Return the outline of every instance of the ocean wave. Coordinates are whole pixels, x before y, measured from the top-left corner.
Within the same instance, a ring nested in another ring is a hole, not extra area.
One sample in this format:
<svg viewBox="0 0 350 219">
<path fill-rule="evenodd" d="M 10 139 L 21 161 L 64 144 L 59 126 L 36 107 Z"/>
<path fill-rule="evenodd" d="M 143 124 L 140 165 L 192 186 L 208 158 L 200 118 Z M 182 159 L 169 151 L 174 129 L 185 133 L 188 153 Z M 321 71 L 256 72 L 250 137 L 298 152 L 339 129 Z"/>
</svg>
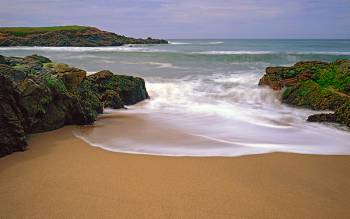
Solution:
<svg viewBox="0 0 350 219">
<path fill-rule="evenodd" d="M 239 51 L 210 51 L 192 52 L 191 54 L 213 55 L 350 55 L 350 52 L 342 51 L 302 51 L 298 52 L 280 51 L 256 51 L 243 50 Z"/>
<path fill-rule="evenodd" d="M 272 54 L 275 52 L 269 51 L 205 51 L 201 52 L 192 52 L 192 54 L 196 54 L 211 55 L 257 55 L 268 54 Z"/>
<path fill-rule="evenodd" d="M 169 44 L 176 45 L 214 45 L 223 44 L 225 43 L 221 41 L 205 42 L 189 42 L 173 41 L 169 41 Z"/>
<path fill-rule="evenodd" d="M 190 45 L 194 43 L 186 42 L 181 42 L 173 41 L 169 41 L 168 40 L 169 44 L 174 45 Z"/>
<path fill-rule="evenodd" d="M 208 42 L 198 43 L 201 45 L 213 45 L 224 44 L 224 42 L 220 41 L 216 41 L 212 42 Z"/>
<path fill-rule="evenodd" d="M 132 65 L 150 65 L 155 67 L 156 68 L 162 68 L 179 69 L 185 69 L 185 68 L 178 66 L 173 65 L 172 63 L 162 62 L 136 62 L 120 61 L 122 62 L 117 62 L 121 64 Z"/>
<path fill-rule="evenodd" d="M 302 52 L 287 52 L 288 55 L 350 55 L 350 52 L 341 51 L 343 52 L 337 51 L 304 51 Z"/>
</svg>

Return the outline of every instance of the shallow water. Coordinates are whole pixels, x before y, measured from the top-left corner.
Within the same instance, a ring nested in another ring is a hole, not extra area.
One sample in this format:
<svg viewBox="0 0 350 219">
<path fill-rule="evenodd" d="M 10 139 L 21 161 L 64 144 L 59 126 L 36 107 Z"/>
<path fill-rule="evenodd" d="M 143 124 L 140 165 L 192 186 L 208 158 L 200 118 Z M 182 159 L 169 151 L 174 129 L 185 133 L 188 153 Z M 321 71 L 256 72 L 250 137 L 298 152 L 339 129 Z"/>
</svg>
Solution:
<svg viewBox="0 0 350 219">
<path fill-rule="evenodd" d="M 117 73 L 137 75 L 144 77 L 151 99 L 134 106 L 130 106 L 128 110 L 106 110 L 107 114 L 102 116 L 93 127 L 77 128 L 76 135 L 94 145 L 113 151 L 178 156 L 233 156 L 277 151 L 314 154 L 350 154 L 350 134 L 345 127 L 328 124 L 307 123 L 305 119 L 315 111 L 288 107 L 280 103 L 279 93 L 257 86 L 259 78 L 263 75 L 265 67 L 273 65 L 289 65 L 302 60 L 319 60 L 330 61 L 340 58 L 350 58 L 350 40 L 172 40 L 170 45 L 148 45 L 113 47 L 83 48 L 68 48 L 22 47 L 0 48 L 0 54 L 21 56 L 36 53 L 47 56 L 56 61 L 64 62 L 85 69 L 90 73 L 103 69 L 109 69 Z"/>
</svg>

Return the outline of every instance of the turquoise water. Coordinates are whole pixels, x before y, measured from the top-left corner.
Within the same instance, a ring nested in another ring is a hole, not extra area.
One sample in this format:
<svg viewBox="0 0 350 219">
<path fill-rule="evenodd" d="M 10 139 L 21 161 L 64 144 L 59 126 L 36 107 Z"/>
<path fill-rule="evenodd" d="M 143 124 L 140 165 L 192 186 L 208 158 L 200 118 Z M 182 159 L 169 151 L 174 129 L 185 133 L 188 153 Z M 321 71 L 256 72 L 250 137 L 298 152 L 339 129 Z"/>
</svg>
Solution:
<svg viewBox="0 0 350 219">
<path fill-rule="evenodd" d="M 350 135 L 346 128 L 332 124 L 307 123 L 305 119 L 315 111 L 288 107 L 280 103 L 280 93 L 256 86 L 266 66 L 291 65 L 298 61 L 307 60 L 316 60 L 331 61 L 342 58 L 350 58 L 350 40 L 170 40 L 170 45 L 138 45 L 118 47 L 77 48 L 59 47 L 50 48 L 42 47 L 20 47 L 0 48 L 0 54 L 4 55 L 23 56 L 35 53 L 46 56 L 55 61 L 67 63 L 84 69 L 91 73 L 103 69 L 109 69 L 116 73 L 143 76 L 152 99 L 131 107 L 127 111 L 119 110 L 107 110 L 108 114 L 117 115 L 108 119 L 100 119 L 90 131 L 77 130 L 76 134 L 91 144 L 113 151 L 180 156 L 233 156 L 277 151 L 316 154 L 350 154 Z M 142 118 L 139 122 L 147 125 L 138 125 L 119 118 L 127 116 Z M 127 128 L 115 132 L 110 131 L 122 124 Z"/>
</svg>

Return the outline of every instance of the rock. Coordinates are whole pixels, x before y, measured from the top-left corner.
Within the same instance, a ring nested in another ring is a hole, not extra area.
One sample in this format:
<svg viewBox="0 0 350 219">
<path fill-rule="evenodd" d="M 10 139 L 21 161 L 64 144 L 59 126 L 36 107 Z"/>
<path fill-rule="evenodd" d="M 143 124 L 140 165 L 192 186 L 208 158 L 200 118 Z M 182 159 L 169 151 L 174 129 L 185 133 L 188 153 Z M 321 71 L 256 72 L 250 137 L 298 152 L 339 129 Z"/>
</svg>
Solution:
<svg viewBox="0 0 350 219">
<path fill-rule="evenodd" d="M 26 146 L 26 142 L 25 138 L 26 134 L 49 131 L 59 128 L 65 125 L 74 124 L 84 125 L 93 123 L 99 114 L 103 112 L 103 107 L 120 108 L 124 108 L 124 104 L 134 104 L 149 97 L 148 96 L 143 79 L 135 77 L 119 75 L 115 75 L 109 71 L 102 71 L 86 78 L 86 71 L 63 64 L 52 63 L 51 60 L 40 56 L 34 55 L 22 58 L 14 57 L 3 57 L 7 64 L 0 64 L 0 156 L 6 155 L 15 151 L 24 150 Z"/>
<path fill-rule="evenodd" d="M 89 124 L 93 123 L 96 119 L 98 114 L 102 113 L 103 111 L 103 104 L 101 101 L 97 91 L 96 90 L 95 86 L 92 81 L 86 78 L 80 84 L 77 89 L 76 93 L 78 97 L 78 100 L 82 108 L 82 111 L 86 117 L 86 119 L 83 123 Z"/>
<path fill-rule="evenodd" d="M 348 102 L 344 104 L 336 110 L 334 114 L 335 114 L 337 122 L 341 123 L 349 127 L 350 127 L 350 101 L 348 101 Z"/>
<path fill-rule="evenodd" d="M 282 95 L 282 102 L 288 104 L 298 106 L 305 107 L 316 110 L 335 110 L 341 106 L 350 99 L 350 97 L 342 95 L 335 91 L 331 89 L 322 89 L 315 81 L 309 80 L 298 84 L 292 87 L 286 88 Z"/>
<path fill-rule="evenodd" d="M 96 73 L 89 76 L 89 78 L 96 82 L 97 83 L 99 83 L 107 79 L 109 79 L 114 75 L 111 71 L 105 70 L 101 70 L 103 71 L 100 71 Z"/>
<path fill-rule="evenodd" d="M 22 125 L 24 121 L 23 116 L 17 102 L 19 97 L 19 92 L 10 78 L 0 74 L 0 137 L 0 157 L 11 153 L 17 151 L 21 151 L 25 150 L 27 145 L 26 140 L 24 129 Z"/>
<path fill-rule="evenodd" d="M 314 61 L 309 61 L 305 62 L 299 62 L 291 67 L 266 67 L 266 74 L 261 78 L 259 82 L 259 86 L 268 86 L 275 90 L 280 90 L 287 86 L 294 86 L 299 82 L 311 79 L 317 69 L 324 68 L 328 67 L 329 63 Z"/>
<path fill-rule="evenodd" d="M 45 63 L 50 63 L 52 62 L 49 58 L 35 54 L 33 54 L 33 55 L 25 57 L 24 60 L 24 62 L 28 62 L 37 61 L 44 64 Z"/>
<path fill-rule="evenodd" d="M 331 122 L 333 123 L 337 122 L 336 116 L 332 113 L 328 113 L 326 114 L 316 114 L 312 115 L 307 118 L 307 121 L 312 122 Z"/>
<path fill-rule="evenodd" d="M 350 101 L 337 108 L 335 112 L 335 113 L 322 114 L 318 114 L 312 115 L 308 117 L 307 121 L 314 122 L 325 122 L 340 123 L 349 127 L 350 127 Z"/>
<path fill-rule="evenodd" d="M 31 133 L 37 129 L 36 126 L 41 126 L 40 122 L 43 116 L 46 112 L 53 99 L 50 88 L 40 81 L 36 81 L 32 78 L 27 78 L 20 82 L 18 86 L 20 91 L 20 96 L 18 102 L 19 106 L 21 107 L 26 119 L 25 126 L 25 130 Z"/>
<path fill-rule="evenodd" d="M 15 66 L 22 63 L 23 62 L 23 58 L 17 57 L 5 57 L 6 63 L 6 64 L 11 66 Z"/>
<path fill-rule="evenodd" d="M 297 62 L 295 65 L 291 66 L 295 69 L 308 70 L 310 70 L 311 71 L 318 68 L 322 68 L 320 69 L 327 68 L 329 65 L 329 63 L 320 61 L 299 61 L 301 62 Z"/>
<path fill-rule="evenodd" d="M 106 90 L 103 94 L 101 98 L 102 101 L 105 108 L 109 108 L 116 109 L 124 108 L 123 102 L 119 95 L 116 91 L 110 90 Z"/>
<path fill-rule="evenodd" d="M 144 80 L 137 77 L 120 75 L 116 75 L 109 71 L 100 71 L 87 77 L 95 85 L 95 89 L 99 94 L 102 100 L 102 97 L 111 96 L 111 90 L 118 94 L 119 98 L 114 95 L 115 100 L 121 99 L 122 103 L 114 104 L 110 104 L 108 103 L 104 105 L 109 105 L 109 107 L 115 107 L 122 108 L 122 105 L 131 105 L 137 103 L 141 101 L 149 98 L 149 96 L 146 89 Z M 108 90 L 109 94 L 105 94 Z"/>
<path fill-rule="evenodd" d="M 0 64 L 7 64 L 7 62 L 4 56 L 0 55 Z"/>
<path fill-rule="evenodd" d="M 149 99 L 149 96 L 145 86 L 145 82 L 142 78 L 130 76 L 118 75 L 114 75 L 114 82 L 117 86 L 117 90 L 122 100 L 125 105 L 132 105 L 146 99 Z"/>
<path fill-rule="evenodd" d="M 332 63 L 321 62 L 317 61 L 299 62 L 290 67 L 269 67 L 266 69 L 266 73 L 259 82 L 259 85 L 264 86 L 268 86 L 275 90 L 282 90 L 282 102 L 288 104 L 301 107 L 304 107 L 316 110 L 332 110 L 336 112 L 333 114 L 319 114 L 313 115 L 308 118 L 308 121 L 317 122 L 336 122 L 348 125 L 348 110 L 347 105 L 350 101 L 350 60 L 338 60 Z"/>
<path fill-rule="evenodd" d="M 1 64 L 0 65 L 0 74 L 8 77 L 15 82 L 18 82 L 22 80 L 26 77 L 26 73 L 22 71 L 18 70 L 7 65 Z"/>
<path fill-rule="evenodd" d="M 86 71 L 77 68 L 71 67 L 65 64 L 50 63 L 50 64 L 45 65 L 45 68 L 50 70 L 52 74 L 54 74 L 58 76 L 64 83 L 68 90 L 75 90 L 83 80 L 86 76 Z"/>
</svg>

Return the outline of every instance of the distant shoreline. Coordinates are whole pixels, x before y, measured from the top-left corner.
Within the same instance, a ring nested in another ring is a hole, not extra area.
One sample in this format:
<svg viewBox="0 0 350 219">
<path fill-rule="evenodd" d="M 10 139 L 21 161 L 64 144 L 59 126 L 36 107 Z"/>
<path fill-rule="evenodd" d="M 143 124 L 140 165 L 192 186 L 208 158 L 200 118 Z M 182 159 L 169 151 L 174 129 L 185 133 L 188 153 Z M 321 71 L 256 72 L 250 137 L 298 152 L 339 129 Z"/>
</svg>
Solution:
<svg viewBox="0 0 350 219">
<path fill-rule="evenodd" d="M 41 27 L 0 27 L 0 47 L 21 46 L 35 46 L 58 47 L 62 46 L 65 47 L 86 47 L 119 46 L 127 44 L 167 44 L 168 41 L 161 39 L 154 39 L 149 37 L 145 39 L 138 39 L 116 34 L 114 33 L 101 30 L 95 27 L 81 26 L 73 25 L 75 26 L 63 26 Z"/>
</svg>

